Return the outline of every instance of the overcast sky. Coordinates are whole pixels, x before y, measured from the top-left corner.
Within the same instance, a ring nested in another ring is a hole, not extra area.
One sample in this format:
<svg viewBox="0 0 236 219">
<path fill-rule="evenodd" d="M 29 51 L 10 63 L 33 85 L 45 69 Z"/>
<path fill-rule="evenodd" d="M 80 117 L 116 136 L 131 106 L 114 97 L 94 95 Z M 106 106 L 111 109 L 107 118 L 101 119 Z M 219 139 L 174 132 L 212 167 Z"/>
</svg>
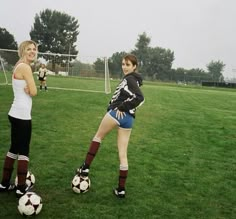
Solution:
<svg viewBox="0 0 236 219">
<path fill-rule="evenodd" d="M 5 28 L 13 35 L 18 43 L 22 41 L 30 38 L 29 33 L 34 22 L 35 15 L 46 9 L 56 10 L 77 18 L 80 25 L 77 46 L 81 56 L 105 56 L 110 57 L 113 53 L 124 51 L 128 52 L 134 48 L 139 35 L 146 31 L 147 36 L 151 38 L 150 47 L 160 47 L 172 50 L 175 55 L 174 68 L 181 67 L 188 69 L 195 68 L 200 68 L 206 70 L 206 65 L 212 61 L 221 61 L 226 65 L 224 73 L 224 77 L 236 77 L 236 0 L 58 0 L 54 1 L 46 0 L 26 0 L 22 1 L 14 0 L 0 0 L 0 27 Z"/>
</svg>

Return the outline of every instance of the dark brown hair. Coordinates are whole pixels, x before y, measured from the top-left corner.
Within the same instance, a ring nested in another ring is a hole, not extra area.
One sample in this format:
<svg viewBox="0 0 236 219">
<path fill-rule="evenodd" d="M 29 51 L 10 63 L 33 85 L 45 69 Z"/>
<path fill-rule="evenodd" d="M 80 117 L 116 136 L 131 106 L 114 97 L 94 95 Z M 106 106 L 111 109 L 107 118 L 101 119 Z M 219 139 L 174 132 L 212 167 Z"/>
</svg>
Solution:
<svg viewBox="0 0 236 219">
<path fill-rule="evenodd" d="M 138 65 L 138 61 L 135 55 L 131 54 L 128 54 L 126 55 L 122 58 L 126 61 L 128 61 L 129 60 L 133 65 L 137 65 L 136 66 L 135 72 L 137 69 Z"/>
</svg>

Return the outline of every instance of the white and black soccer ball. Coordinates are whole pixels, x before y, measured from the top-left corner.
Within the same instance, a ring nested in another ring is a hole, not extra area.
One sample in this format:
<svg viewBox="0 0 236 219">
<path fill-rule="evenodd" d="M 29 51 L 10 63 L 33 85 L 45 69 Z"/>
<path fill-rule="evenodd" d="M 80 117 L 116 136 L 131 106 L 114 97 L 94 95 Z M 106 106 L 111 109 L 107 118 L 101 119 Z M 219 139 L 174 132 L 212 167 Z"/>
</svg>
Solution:
<svg viewBox="0 0 236 219">
<path fill-rule="evenodd" d="M 26 184 L 27 186 L 32 188 L 34 185 L 36 180 L 34 174 L 30 171 L 27 172 L 26 180 Z M 16 175 L 15 182 L 16 187 L 18 184 L 18 178 Z"/>
<path fill-rule="evenodd" d="M 42 205 L 43 206 L 41 197 L 34 192 L 27 192 L 19 199 L 18 204 L 18 209 L 21 215 L 28 216 L 36 215 L 40 213 L 42 209 Z"/>
<path fill-rule="evenodd" d="M 76 174 L 73 179 L 71 184 L 72 188 L 72 190 L 76 193 L 85 193 L 89 190 L 91 186 L 91 182 L 88 176 L 80 176 L 77 174 Z"/>
</svg>

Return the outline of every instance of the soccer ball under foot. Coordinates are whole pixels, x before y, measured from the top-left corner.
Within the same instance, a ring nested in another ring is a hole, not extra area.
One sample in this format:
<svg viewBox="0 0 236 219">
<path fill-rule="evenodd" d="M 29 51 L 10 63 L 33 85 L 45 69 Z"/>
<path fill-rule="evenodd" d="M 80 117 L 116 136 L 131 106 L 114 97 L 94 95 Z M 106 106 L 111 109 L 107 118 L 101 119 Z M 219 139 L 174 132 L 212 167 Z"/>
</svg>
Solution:
<svg viewBox="0 0 236 219">
<path fill-rule="evenodd" d="M 34 174 L 30 171 L 27 172 L 26 181 L 26 185 L 31 188 L 33 188 L 33 187 L 35 183 L 35 178 Z M 18 178 L 16 175 L 15 182 L 16 187 L 18 184 Z"/>
<path fill-rule="evenodd" d="M 76 174 L 73 179 L 71 184 L 72 188 L 72 190 L 76 193 L 85 193 L 89 190 L 91 186 L 91 182 L 88 176 L 81 176 L 77 174 Z"/>
</svg>

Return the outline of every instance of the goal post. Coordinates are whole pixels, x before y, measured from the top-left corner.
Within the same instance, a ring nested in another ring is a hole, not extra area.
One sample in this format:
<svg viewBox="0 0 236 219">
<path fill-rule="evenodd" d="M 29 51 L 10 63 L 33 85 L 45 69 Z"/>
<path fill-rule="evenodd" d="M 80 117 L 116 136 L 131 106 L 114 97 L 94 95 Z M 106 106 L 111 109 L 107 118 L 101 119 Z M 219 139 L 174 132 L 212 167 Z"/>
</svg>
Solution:
<svg viewBox="0 0 236 219">
<path fill-rule="evenodd" d="M 105 93 L 107 94 L 111 93 L 110 79 L 109 72 L 108 60 L 105 56 L 104 60 L 105 64 Z"/>
<path fill-rule="evenodd" d="M 4 61 L 1 56 L 0 54 L 0 64 L 1 62 L 0 69 L 0 85 L 7 85 L 8 83 L 7 75 L 5 70 L 3 61 Z"/>
<path fill-rule="evenodd" d="M 108 59 L 105 57 L 85 56 L 79 55 L 53 53 L 49 52 L 45 53 L 39 52 L 37 60 L 31 66 L 34 73 L 36 84 L 37 80 L 38 71 L 41 65 L 41 64 L 45 64 L 47 69 L 47 85 L 49 89 L 72 90 L 77 91 L 98 92 L 107 94 L 111 93 L 109 72 Z M 0 73 L 1 71 L 0 83 L 8 83 L 9 79 L 9 73 L 12 73 L 12 70 L 17 60 L 17 50 L 12 50 L 0 49 L 1 64 Z"/>
</svg>

